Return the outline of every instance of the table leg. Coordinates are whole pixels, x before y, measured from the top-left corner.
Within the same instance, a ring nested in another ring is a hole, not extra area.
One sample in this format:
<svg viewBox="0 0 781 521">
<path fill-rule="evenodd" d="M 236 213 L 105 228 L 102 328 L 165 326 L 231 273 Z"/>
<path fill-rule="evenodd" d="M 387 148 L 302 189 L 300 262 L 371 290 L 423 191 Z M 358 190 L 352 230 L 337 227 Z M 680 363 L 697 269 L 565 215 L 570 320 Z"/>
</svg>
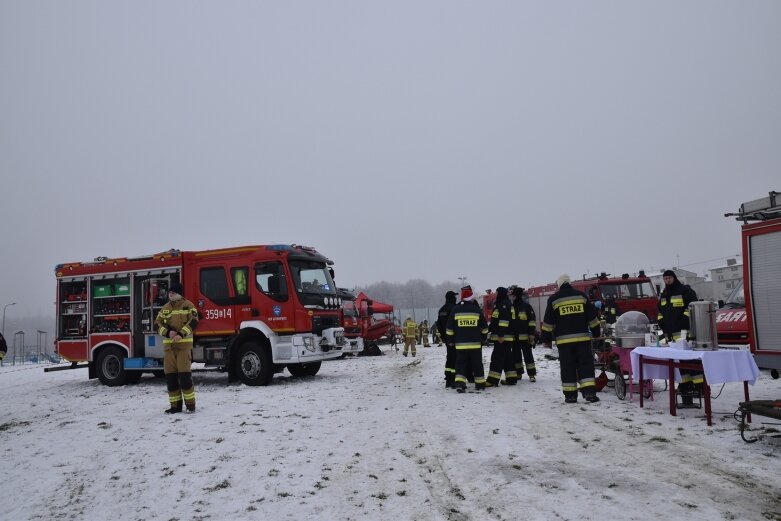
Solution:
<svg viewBox="0 0 781 521">
<path fill-rule="evenodd" d="M 748 383 L 749 382 L 745 381 L 743 382 L 745 402 L 746 400 L 746 402 L 750 401 L 749 394 Z M 749 411 L 746 417 L 746 419 L 747 423 L 751 423 L 751 414 Z"/>
<path fill-rule="evenodd" d="M 672 362 L 668 366 L 669 390 L 670 413 L 673 417 L 677 415 L 676 411 L 675 390 L 674 368 Z"/>
<path fill-rule="evenodd" d="M 643 355 L 639 355 L 639 376 L 641 383 L 643 380 Z M 643 408 L 643 395 L 641 391 L 639 399 L 640 407 Z"/>
<path fill-rule="evenodd" d="M 704 378 L 703 385 L 703 389 L 705 397 L 705 410 L 707 422 L 707 426 L 712 426 L 711 396 L 710 387 L 706 380 Z"/>
</svg>

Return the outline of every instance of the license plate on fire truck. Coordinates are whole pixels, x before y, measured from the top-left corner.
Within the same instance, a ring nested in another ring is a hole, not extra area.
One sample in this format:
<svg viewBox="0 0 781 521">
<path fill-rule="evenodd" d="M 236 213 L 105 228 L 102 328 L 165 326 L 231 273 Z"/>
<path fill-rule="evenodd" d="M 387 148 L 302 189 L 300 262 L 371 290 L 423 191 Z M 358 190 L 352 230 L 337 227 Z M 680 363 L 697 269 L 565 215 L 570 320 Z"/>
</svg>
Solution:
<svg viewBox="0 0 781 521">
<path fill-rule="evenodd" d="M 345 341 L 344 333 L 343 331 L 339 331 L 335 333 L 335 337 L 336 345 L 340 346 L 344 345 Z"/>
</svg>

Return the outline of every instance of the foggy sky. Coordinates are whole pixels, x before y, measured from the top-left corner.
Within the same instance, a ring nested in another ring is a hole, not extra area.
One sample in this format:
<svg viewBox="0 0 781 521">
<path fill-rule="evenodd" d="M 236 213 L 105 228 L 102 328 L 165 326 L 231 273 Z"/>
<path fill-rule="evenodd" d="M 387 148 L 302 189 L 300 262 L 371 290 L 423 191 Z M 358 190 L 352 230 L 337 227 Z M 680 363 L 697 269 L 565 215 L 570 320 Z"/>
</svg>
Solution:
<svg viewBox="0 0 781 521">
<path fill-rule="evenodd" d="M 5 0 L 0 5 L 0 304 L 16 301 L 8 316 L 53 312 L 56 263 L 149 254 L 174 248 L 192 250 L 252 244 L 295 243 L 314 246 L 334 261 L 339 286 L 421 278 L 436 283 L 464 276 L 477 288 L 550 283 L 561 273 L 632 272 L 723 259 L 740 252 L 739 225 L 722 214 L 781 187 L 781 2 L 459 2 L 455 1 L 335 2 L 78 2 Z"/>
</svg>

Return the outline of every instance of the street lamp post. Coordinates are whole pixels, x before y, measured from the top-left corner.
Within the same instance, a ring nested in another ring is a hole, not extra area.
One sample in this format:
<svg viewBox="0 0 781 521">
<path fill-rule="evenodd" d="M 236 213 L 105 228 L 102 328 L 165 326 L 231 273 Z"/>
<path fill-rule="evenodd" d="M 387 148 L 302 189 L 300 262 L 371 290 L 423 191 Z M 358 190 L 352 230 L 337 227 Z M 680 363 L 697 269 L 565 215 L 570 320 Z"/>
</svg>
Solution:
<svg viewBox="0 0 781 521">
<path fill-rule="evenodd" d="M 463 277 L 456 277 L 460 280 L 461 284 L 461 287 L 464 287 L 465 285 L 466 280 L 467 282 L 467 277 L 465 276 L 461 276 Z"/>
<path fill-rule="evenodd" d="M 5 320 L 6 310 L 8 306 L 16 305 L 16 302 L 13 302 L 5 305 L 3 310 L 2 327 L 2 334 L 4 338 L 5 336 L 5 330 L 4 332 Z"/>
</svg>

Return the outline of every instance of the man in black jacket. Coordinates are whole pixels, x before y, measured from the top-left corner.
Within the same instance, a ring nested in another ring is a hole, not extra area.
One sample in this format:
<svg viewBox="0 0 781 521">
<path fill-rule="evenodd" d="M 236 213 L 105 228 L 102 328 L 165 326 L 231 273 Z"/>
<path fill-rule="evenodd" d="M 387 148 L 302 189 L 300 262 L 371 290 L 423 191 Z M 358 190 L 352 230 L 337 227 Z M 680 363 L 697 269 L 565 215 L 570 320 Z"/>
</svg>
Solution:
<svg viewBox="0 0 781 521">
<path fill-rule="evenodd" d="M 576 403 L 578 387 L 586 401 L 598 403 L 599 399 L 596 395 L 594 361 L 591 346 L 591 338 L 600 337 L 600 324 L 596 310 L 585 294 L 571 287 L 569 275 L 564 274 L 557 279 L 558 291 L 548 299 L 542 327 L 542 339 L 545 346 L 549 347 L 553 338 L 558 346 L 562 386 L 566 403 Z"/>
<path fill-rule="evenodd" d="M 696 292 L 687 285 L 681 284 L 673 270 L 666 270 L 663 274 L 663 280 L 666 285 L 659 298 L 657 320 L 666 338 L 670 341 L 682 340 L 682 330 L 690 330 L 689 313 L 689 304 L 697 300 Z M 693 394 L 700 394 L 704 378 L 702 370 L 681 369 L 681 382 L 679 386 L 683 407 L 693 407 Z"/>
<path fill-rule="evenodd" d="M 473 300 L 474 296 L 470 286 L 465 286 L 461 291 L 461 302 L 455 306 L 448 319 L 446 330 L 446 340 L 454 344 L 456 352 L 456 364 L 455 387 L 459 393 L 465 392 L 467 379 L 466 374 L 467 362 L 471 361 L 476 391 L 485 389 L 485 380 L 482 362 L 482 345 L 485 341 L 488 333 L 488 327 L 479 307 Z"/>
<path fill-rule="evenodd" d="M 512 347 L 514 336 L 514 326 L 516 321 L 515 310 L 508 296 L 508 290 L 504 287 L 498 287 L 496 291 L 496 299 L 489 326 L 490 339 L 493 343 L 493 348 L 486 387 L 493 387 L 498 386 L 504 371 L 506 385 L 516 385 L 518 377 L 515 367 L 515 361 L 512 356 Z"/>
<path fill-rule="evenodd" d="M 456 306 L 456 293 L 452 291 L 447 291 L 445 297 L 446 302 L 439 310 L 436 324 L 436 328 L 439 332 L 440 338 L 444 339 L 446 347 L 445 378 L 445 387 L 450 388 L 454 387 L 456 368 L 456 354 L 455 345 L 452 338 L 448 338 L 445 333 L 448 320 L 453 308 Z"/>
<path fill-rule="evenodd" d="M 527 373 L 531 382 L 536 382 L 536 367 L 533 355 L 532 344 L 536 330 L 536 316 L 532 306 L 528 303 L 528 299 L 524 294 L 524 289 L 520 287 L 514 287 L 511 292 L 510 297 L 514 305 L 516 318 L 514 330 L 515 334 L 515 339 L 513 345 L 513 358 L 518 379 L 520 380 L 524 372 L 524 361 L 525 361 Z"/>
<path fill-rule="evenodd" d="M 617 304 L 614 295 L 609 295 L 605 300 L 603 311 L 604 311 L 604 318 L 607 324 L 612 324 L 616 323 L 618 316 L 620 316 L 620 312 Z"/>
<path fill-rule="evenodd" d="M 0 365 L 4 364 L 3 363 L 3 360 L 7 352 L 7 344 L 1 332 L 0 335 Z"/>
</svg>

